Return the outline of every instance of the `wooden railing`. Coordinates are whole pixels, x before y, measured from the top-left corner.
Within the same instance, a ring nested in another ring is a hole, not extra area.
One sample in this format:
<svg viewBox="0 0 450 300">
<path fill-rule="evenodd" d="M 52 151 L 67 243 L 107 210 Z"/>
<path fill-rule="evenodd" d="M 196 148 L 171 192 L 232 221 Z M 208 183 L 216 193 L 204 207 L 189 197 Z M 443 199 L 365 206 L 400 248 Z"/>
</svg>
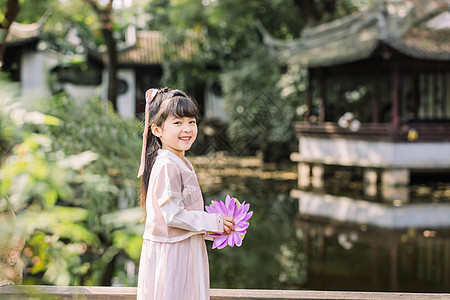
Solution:
<svg viewBox="0 0 450 300">
<path fill-rule="evenodd" d="M 211 289 L 211 300 L 252 300 L 259 299 L 266 300 L 297 299 L 301 300 L 312 299 L 320 300 L 331 299 L 387 300 L 399 299 L 412 300 L 437 300 L 450 299 L 450 294 L 430 293 L 406 293 L 384 292 L 355 292 L 333 291 L 286 290 L 268 290 L 234 289 Z M 4 286 L 0 288 L 0 299 L 4 300 L 15 299 L 27 299 L 31 297 L 36 297 L 33 299 L 58 299 L 109 300 L 132 300 L 136 299 L 136 287 L 87 287 L 81 286 L 69 287 L 47 286 Z"/>
<path fill-rule="evenodd" d="M 364 140 L 400 142 L 450 142 L 450 122 L 413 122 L 399 126 L 398 128 L 393 128 L 391 124 L 387 123 L 362 123 L 359 129 L 355 131 L 345 128 L 339 127 L 336 123 L 328 122 L 320 122 L 316 123 L 310 122 L 298 122 L 293 125 L 296 132 L 299 137 L 304 136 L 308 136 L 322 138 L 338 138 Z M 415 130 L 416 134 L 410 130 Z"/>
</svg>

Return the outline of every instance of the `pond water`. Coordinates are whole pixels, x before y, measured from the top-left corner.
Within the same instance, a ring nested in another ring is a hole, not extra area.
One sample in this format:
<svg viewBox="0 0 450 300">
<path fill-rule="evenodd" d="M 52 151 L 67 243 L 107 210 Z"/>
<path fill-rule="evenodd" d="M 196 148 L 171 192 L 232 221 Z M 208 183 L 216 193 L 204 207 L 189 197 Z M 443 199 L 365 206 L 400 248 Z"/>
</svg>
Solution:
<svg viewBox="0 0 450 300">
<path fill-rule="evenodd" d="M 227 194 L 249 203 L 254 214 L 250 221 L 250 227 L 241 247 L 226 248 L 219 250 L 211 250 L 212 242 L 207 242 L 210 260 L 211 288 L 350 290 L 367 291 L 444 292 L 450 292 L 450 228 L 417 227 L 401 228 L 383 228 L 362 223 L 347 222 L 313 214 L 299 212 L 299 206 L 302 196 L 297 198 L 293 192 L 297 189 L 295 165 L 289 167 L 287 172 L 276 173 L 272 170 L 262 170 L 227 172 L 219 174 L 211 174 L 205 169 L 196 167 L 206 204 L 211 200 L 223 200 Z M 450 203 L 450 186 L 448 178 L 441 178 L 418 177 L 409 191 L 410 198 L 408 203 L 420 203 L 424 205 L 432 205 L 437 202 Z M 339 170 L 330 175 L 323 190 L 315 190 L 303 191 L 306 198 L 311 193 L 317 196 L 328 194 L 345 194 L 348 199 L 358 199 L 362 193 L 362 182 Z M 384 203 L 379 198 L 366 200 L 370 203 L 380 203 L 388 208 L 399 204 Z"/>
</svg>

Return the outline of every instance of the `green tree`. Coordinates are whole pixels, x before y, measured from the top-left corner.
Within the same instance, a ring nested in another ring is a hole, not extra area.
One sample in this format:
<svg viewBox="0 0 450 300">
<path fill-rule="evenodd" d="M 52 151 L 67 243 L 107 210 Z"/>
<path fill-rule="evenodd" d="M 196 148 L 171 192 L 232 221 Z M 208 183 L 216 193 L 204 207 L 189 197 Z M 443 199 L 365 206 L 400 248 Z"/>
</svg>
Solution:
<svg viewBox="0 0 450 300">
<path fill-rule="evenodd" d="M 45 0 L 40 1 L 26 0 L 21 0 L 21 10 L 17 18 L 18 22 L 29 23 L 37 22 L 44 14 L 49 13 L 51 14 L 44 26 L 44 36 L 43 40 L 48 48 L 52 48 L 71 57 L 75 54 L 81 54 L 86 62 L 88 48 L 93 49 L 105 54 L 106 60 L 104 60 L 108 73 L 107 98 L 112 104 L 114 109 L 117 110 L 117 52 L 118 44 L 123 43 L 124 35 L 127 26 L 136 22 L 136 5 L 131 8 L 123 8 L 114 9 L 114 1 L 81 0 L 71 1 Z M 73 33 L 75 29 L 81 41 L 82 45 L 73 44 L 67 40 L 67 35 Z"/>
<path fill-rule="evenodd" d="M 140 139 L 137 134 L 139 125 L 136 120 L 123 120 L 107 105 L 96 99 L 80 104 L 65 95 L 58 95 L 39 104 L 27 105 L 29 110 L 24 109 L 16 93 L 8 93 L 9 84 L 2 81 L 0 99 L 1 112 L 0 125 L 0 145 L 1 153 L 0 176 L 0 212 L 13 212 L 17 215 L 15 224 L 9 229 L 2 225 L 0 233 L 0 245 L 8 239 L 8 232 L 20 232 L 26 241 L 23 257 L 26 265 L 25 282 L 39 284 L 110 285 L 121 263 L 133 261 L 137 265 L 142 238 L 143 225 L 139 223 L 144 211 L 137 207 L 137 185 L 136 174 L 139 161 Z M 132 220 L 133 226 L 123 224 L 123 218 Z M 31 105 L 39 108 L 32 111 Z"/>
<path fill-rule="evenodd" d="M 104 7 L 98 1 L 94 0 L 85 0 L 83 1 L 92 8 L 96 14 L 101 25 L 101 30 L 105 46 L 106 44 L 106 52 L 108 58 L 106 62 L 108 73 L 108 91 L 107 95 L 108 99 L 112 104 L 114 109 L 117 110 L 117 74 L 118 56 L 117 52 L 116 41 L 113 36 L 113 16 L 112 12 L 113 6 L 113 0 L 108 1 Z"/>
<path fill-rule="evenodd" d="M 82 172 L 85 166 L 98 157 L 92 152 L 84 152 L 70 157 L 59 151 L 53 151 L 51 138 L 33 130 L 32 126 L 58 126 L 62 120 L 36 111 L 25 111 L 16 101 L 12 101 L 14 94 L 8 94 L 2 81 L 0 136 L 2 151 L 0 170 L 0 214 L 16 216 L 12 221 L 2 225 L 0 232 L 0 244 L 9 248 L 17 247 L 10 244 L 9 236 L 18 234 L 26 240 L 24 255 L 25 264 L 29 274 L 41 274 L 45 282 L 59 284 L 77 284 L 87 272 L 87 265 L 79 256 L 88 253 L 95 253 L 99 243 L 97 236 L 85 226 L 91 213 L 85 208 L 78 208 L 71 205 L 75 195 L 75 186 L 89 182 L 91 174 Z"/>
<path fill-rule="evenodd" d="M 130 211 L 136 224 L 136 228 L 127 228 L 129 234 L 129 240 L 124 238 L 123 231 L 114 232 L 118 230 L 126 230 L 118 224 L 114 224 L 106 215 L 114 214 L 118 215 L 130 213 L 129 210 L 120 210 L 131 207 L 136 208 L 138 187 L 136 177 L 139 161 L 140 139 L 138 135 L 139 127 L 138 121 L 134 119 L 123 119 L 115 113 L 111 106 L 94 99 L 82 104 L 78 104 L 72 99 L 64 95 L 60 95 L 49 101 L 43 101 L 40 106 L 43 112 L 59 118 L 65 122 L 57 127 L 40 126 L 37 130 L 51 136 L 54 141 L 55 147 L 68 154 L 75 154 L 89 149 L 99 156 L 93 163 L 86 167 L 86 171 L 98 174 L 92 177 L 92 183 L 85 183 L 79 193 L 79 197 L 75 202 L 75 206 L 86 207 L 92 213 L 88 221 L 88 228 L 97 234 L 101 242 L 104 254 L 96 257 L 96 264 L 91 271 L 96 270 L 90 280 L 102 285 L 110 285 L 116 265 L 120 259 L 129 258 L 137 262 L 138 257 L 132 249 L 140 249 L 142 225 L 138 223 L 141 217 L 140 209 Z"/>
<path fill-rule="evenodd" d="M 0 3 L 0 7 L 2 7 L 0 14 L 0 70 L 3 63 L 3 57 L 5 49 L 5 44 L 4 40 L 5 40 L 12 22 L 14 21 L 20 9 L 19 6 L 19 0 L 2 0 Z"/>
<path fill-rule="evenodd" d="M 163 65 L 164 71 L 163 84 L 194 91 L 208 79 L 220 83 L 224 96 L 227 100 L 231 121 L 227 138 L 232 141 L 235 152 L 242 153 L 243 141 L 253 141 L 245 149 L 248 154 L 258 149 L 264 150 L 269 158 L 285 157 L 295 146 L 295 137 L 290 125 L 298 117 L 296 113 L 304 103 L 305 74 L 303 70 L 295 70 L 277 65 L 262 39 L 256 24 L 260 23 L 275 37 L 288 40 L 298 38 L 302 28 L 342 16 L 362 8 L 369 4 L 371 0 L 364 1 L 342 0 L 324 1 L 252 0 L 243 2 L 238 0 L 222 1 L 207 0 L 203 1 L 181 0 L 166 1 L 152 0 L 149 9 L 150 20 L 149 25 L 161 30 L 171 37 L 166 43 L 173 49 L 187 41 L 195 45 L 197 51 L 190 61 L 181 62 L 168 58 Z M 256 100 L 261 97 L 266 98 L 266 104 Z M 286 149 L 286 151 L 276 154 L 272 150 Z M 262 116 L 268 117 L 265 123 L 261 121 Z"/>
</svg>

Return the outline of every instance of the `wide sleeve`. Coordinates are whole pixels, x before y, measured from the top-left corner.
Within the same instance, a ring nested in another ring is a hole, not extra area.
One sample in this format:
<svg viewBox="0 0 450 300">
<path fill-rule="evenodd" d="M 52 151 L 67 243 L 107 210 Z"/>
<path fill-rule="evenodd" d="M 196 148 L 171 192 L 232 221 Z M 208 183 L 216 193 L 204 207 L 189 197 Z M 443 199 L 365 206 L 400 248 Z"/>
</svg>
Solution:
<svg viewBox="0 0 450 300">
<path fill-rule="evenodd" d="M 158 170 L 154 170 L 158 172 L 157 180 L 155 182 L 154 194 L 160 207 L 164 219 L 168 226 L 175 227 L 191 231 L 208 231 L 221 233 L 224 231 L 223 226 L 223 220 L 220 214 L 210 214 L 204 211 L 190 211 L 186 210 L 182 201 L 181 186 L 182 185 L 180 172 L 177 166 L 170 164 L 165 164 Z"/>
</svg>

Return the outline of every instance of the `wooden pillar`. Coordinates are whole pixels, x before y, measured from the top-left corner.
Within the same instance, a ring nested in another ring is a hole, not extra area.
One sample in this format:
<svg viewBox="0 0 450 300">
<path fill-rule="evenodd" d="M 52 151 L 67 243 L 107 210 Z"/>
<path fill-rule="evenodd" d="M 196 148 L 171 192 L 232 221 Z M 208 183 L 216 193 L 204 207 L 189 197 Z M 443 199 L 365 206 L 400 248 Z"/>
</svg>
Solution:
<svg viewBox="0 0 450 300">
<path fill-rule="evenodd" d="M 304 256 L 307 263 L 307 268 L 309 268 L 311 264 L 310 265 L 311 257 L 311 242 L 310 229 L 309 225 L 305 224 L 303 228 L 303 246 Z"/>
<path fill-rule="evenodd" d="M 443 284 L 450 282 L 450 240 L 444 240 L 443 243 L 442 248 L 443 246 L 443 256 L 442 260 L 443 270 L 443 274 L 442 278 Z"/>
<path fill-rule="evenodd" d="M 437 106 L 435 105 L 436 101 L 435 96 L 436 98 L 435 89 L 435 77 L 431 72 L 428 76 L 428 84 L 427 88 L 428 94 L 428 101 L 429 99 L 427 111 L 428 111 L 428 117 L 429 119 L 433 119 L 437 116 L 436 115 Z"/>
<path fill-rule="evenodd" d="M 309 164 L 308 163 L 300 162 L 298 164 L 298 186 L 301 188 L 305 188 L 309 187 L 311 180 L 311 175 L 310 177 L 311 172 L 311 168 Z"/>
<path fill-rule="evenodd" d="M 392 134 L 395 136 L 398 130 L 398 128 L 400 120 L 400 102 L 399 104 L 400 98 L 400 73 L 398 65 L 394 65 L 393 69 L 392 100 L 392 111 L 391 122 Z"/>
<path fill-rule="evenodd" d="M 399 256 L 399 244 L 397 240 L 392 239 L 390 245 L 390 287 L 392 291 L 398 291 L 399 287 L 398 276 Z"/>
<path fill-rule="evenodd" d="M 372 122 L 375 123 L 379 123 L 379 118 L 380 102 L 381 88 L 380 79 L 380 75 L 376 74 L 374 79 L 373 86 L 374 94 L 372 100 Z"/>
<path fill-rule="evenodd" d="M 414 73 L 411 79 L 411 90 L 410 109 L 411 116 L 413 119 L 417 119 L 418 113 L 418 109 L 419 97 L 420 97 L 419 93 L 419 89 L 418 74 Z"/>
<path fill-rule="evenodd" d="M 418 256 L 417 261 L 418 261 L 417 266 L 417 278 L 420 280 L 424 280 L 425 278 L 425 243 L 423 239 L 424 238 L 419 238 L 417 244 L 417 253 L 418 251 L 417 258 Z"/>
<path fill-rule="evenodd" d="M 324 71 L 323 69 L 320 70 L 319 83 L 319 88 L 320 98 L 321 100 L 320 109 L 318 117 L 318 121 L 321 122 L 325 122 L 326 106 L 326 83 Z"/>
<path fill-rule="evenodd" d="M 381 192 L 382 196 L 385 201 L 394 201 L 409 202 L 409 188 L 408 186 L 410 182 L 410 169 L 383 169 L 381 176 Z"/>
<path fill-rule="evenodd" d="M 322 164 L 314 164 L 312 168 L 312 185 L 314 188 L 318 188 L 320 189 L 324 187 L 324 165 Z"/>
<path fill-rule="evenodd" d="M 431 238 L 426 238 L 425 241 L 425 279 L 429 281 L 432 281 L 433 277 L 433 239 Z"/>
<path fill-rule="evenodd" d="M 446 84 L 444 85 L 445 87 L 445 106 L 446 114 L 445 114 L 447 118 L 450 118 L 450 73 L 446 73 Z"/>
<path fill-rule="evenodd" d="M 308 69 L 307 82 L 306 101 L 307 110 L 306 113 L 306 122 L 310 122 L 312 109 L 312 78 L 311 69 Z"/>
<path fill-rule="evenodd" d="M 323 229 L 319 229 L 317 233 L 318 234 L 317 238 L 318 244 L 318 250 L 317 252 L 320 259 L 322 259 L 324 258 L 326 253 L 325 248 L 325 234 Z"/>
<path fill-rule="evenodd" d="M 378 177 L 377 170 L 372 168 L 365 168 L 363 172 L 364 184 L 364 194 L 367 196 L 371 197 L 375 197 L 377 194 L 377 185 Z"/>
<path fill-rule="evenodd" d="M 379 262 L 378 248 L 374 245 L 372 245 L 371 250 L 371 266 L 372 270 L 371 274 L 372 282 L 372 288 L 379 290 L 379 274 L 378 270 Z"/>
</svg>

